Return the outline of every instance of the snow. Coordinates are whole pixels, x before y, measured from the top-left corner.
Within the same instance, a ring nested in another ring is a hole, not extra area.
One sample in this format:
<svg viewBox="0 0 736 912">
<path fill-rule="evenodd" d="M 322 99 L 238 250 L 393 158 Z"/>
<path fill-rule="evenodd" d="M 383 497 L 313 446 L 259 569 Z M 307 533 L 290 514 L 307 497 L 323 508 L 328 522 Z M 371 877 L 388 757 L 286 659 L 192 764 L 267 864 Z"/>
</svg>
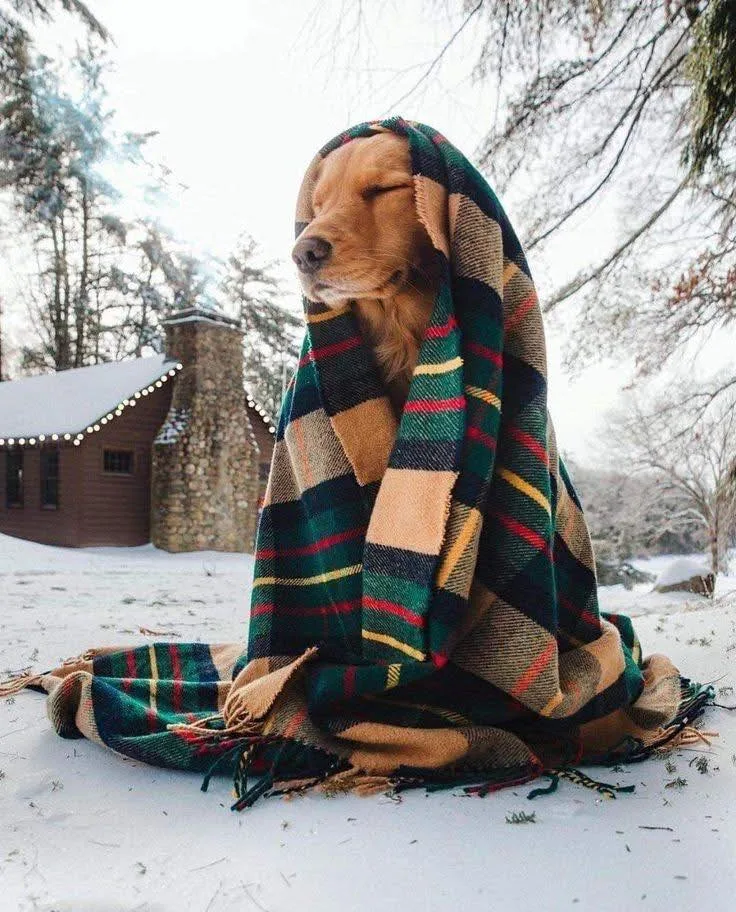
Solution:
<svg viewBox="0 0 736 912">
<path fill-rule="evenodd" d="M 154 383 L 176 367 L 176 362 L 167 360 L 163 354 L 151 357 L 112 362 L 0 383 L 0 438 L 28 438 L 46 435 L 84 432 L 86 428 L 117 408 L 121 402 Z"/>
<path fill-rule="evenodd" d="M 707 576 L 710 571 L 705 561 L 691 558 L 692 557 L 680 557 L 669 563 L 661 572 L 657 578 L 655 585 L 657 588 L 667 586 L 678 584 L 699 576 Z"/>
<path fill-rule="evenodd" d="M 672 758 L 676 771 L 659 758 L 618 771 L 593 770 L 602 780 L 636 785 L 636 793 L 605 802 L 593 792 L 562 782 L 556 794 L 528 802 L 529 785 L 478 799 L 454 793 L 407 793 L 399 803 L 386 798 L 320 797 L 263 801 L 241 815 L 229 812 L 230 783 L 223 777 L 202 794 L 199 776 L 159 770 L 125 760 L 85 741 L 65 741 L 52 734 L 41 697 L 31 693 L 0 701 L 0 909 L 48 912 L 248 912 L 360 912 L 377 909 L 428 910 L 597 910 L 731 910 L 736 882 L 736 714 L 714 709 L 704 723 L 722 734 L 709 748 L 681 751 Z M 148 642 L 139 627 L 205 641 L 244 640 L 252 557 L 212 553 L 169 555 L 151 548 L 63 550 L 0 536 L 0 675 L 30 665 L 44 669 L 93 645 Z M 717 681 L 721 703 L 736 703 L 732 670 L 736 649 L 736 577 L 720 578 L 715 600 L 679 593 L 669 595 L 612 587 L 601 590 L 602 606 L 634 613 L 646 652 L 666 651 L 692 678 Z M 537 814 L 535 824 L 506 824 L 506 815 L 521 811 Z M 707 756 L 709 769 L 701 774 L 691 762 Z M 688 782 L 683 788 L 665 787 L 679 776 Z"/>
<path fill-rule="evenodd" d="M 186 408 L 171 408 L 154 441 L 155 444 L 172 445 L 187 428 L 191 417 L 190 410 Z"/>
</svg>

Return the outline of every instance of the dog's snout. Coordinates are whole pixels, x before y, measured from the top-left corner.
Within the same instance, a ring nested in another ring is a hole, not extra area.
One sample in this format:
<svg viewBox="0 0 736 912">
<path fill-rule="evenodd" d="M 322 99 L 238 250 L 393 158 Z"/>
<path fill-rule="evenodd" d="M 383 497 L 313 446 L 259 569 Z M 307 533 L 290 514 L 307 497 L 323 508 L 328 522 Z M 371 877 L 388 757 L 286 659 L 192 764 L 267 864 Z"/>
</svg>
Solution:
<svg viewBox="0 0 736 912">
<path fill-rule="evenodd" d="M 314 274 L 322 267 L 329 258 L 332 251 L 332 245 L 323 238 L 313 236 L 299 240 L 293 249 L 292 258 L 301 272 L 307 274 Z"/>
</svg>

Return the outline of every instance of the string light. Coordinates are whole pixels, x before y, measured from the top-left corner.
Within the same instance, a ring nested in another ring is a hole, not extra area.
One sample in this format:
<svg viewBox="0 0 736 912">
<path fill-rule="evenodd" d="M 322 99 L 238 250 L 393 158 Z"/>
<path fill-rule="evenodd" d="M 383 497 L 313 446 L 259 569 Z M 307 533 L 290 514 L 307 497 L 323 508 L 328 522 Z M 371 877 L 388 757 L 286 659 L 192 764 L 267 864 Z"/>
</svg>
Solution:
<svg viewBox="0 0 736 912">
<path fill-rule="evenodd" d="M 271 435 L 275 435 L 276 429 L 275 424 L 272 418 L 268 414 L 255 400 L 251 395 L 246 393 L 248 407 L 256 411 Z"/>
<path fill-rule="evenodd" d="M 67 442 L 72 441 L 75 446 L 80 446 L 85 437 L 100 431 L 102 425 L 108 424 L 116 417 L 120 417 L 126 409 L 137 405 L 137 400 L 163 387 L 165 383 L 183 369 L 183 364 L 179 362 L 160 376 L 155 382 L 136 392 L 133 397 L 124 399 L 116 406 L 114 410 L 99 418 L 97 422 L 86 427 L 85 431 L 74 434 L 68 432 L 63 434 L 63 440 Z M 48 435 L 53 442 L 59 441 L 62 435 L 57 432 L 50 435 L 40 434 L 36 437 L 4 438 L 0 438 L 0 447 L 17 445 L 22 446 L 28 445 L 33 446 L 46 441 Z"/>
</svg>

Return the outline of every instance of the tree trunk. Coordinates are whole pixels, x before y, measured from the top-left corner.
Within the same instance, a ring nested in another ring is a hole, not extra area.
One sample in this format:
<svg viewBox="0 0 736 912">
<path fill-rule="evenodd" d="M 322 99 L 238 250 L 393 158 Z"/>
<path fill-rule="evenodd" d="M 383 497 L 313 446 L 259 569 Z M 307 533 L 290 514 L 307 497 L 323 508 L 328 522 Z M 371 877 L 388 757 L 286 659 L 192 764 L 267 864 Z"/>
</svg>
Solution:
<svg viewBox="0 0 736 912">
<path fill-rule="evenodd" d="M 63 294 L 63 304 L 62 309 L 65 345 L 65 360 L 64 369 L 69 368 L 76 364 L 76 358 L 72 361 L 70 324 L 71 320 L 71 292 L 69 276 L 67 233 L 63 209 L 60 216 L 61 238 L 61 258 L 60 263 Z"/>
<path fill-rule="evenodd" d="M 721 545 L 720 511 L 716 505 L 709 529 L 710 539 L 711 561 L 711 569 L 713 574 L 717 576 L 721 569 L 720 565 Z"/>
<path fill-rule="evenodd" d="M 79 289 L 75 306 L 75 326 L 76 330 L 75 367 L 81 367 L 84 362 L 86 320 L 88 315 L 88 288 L 89 266 L 89 199 L 86 181 L 83 181 L 82 189 L 82 261 L 79 279 Z"/>
<path fill-rule="evenodd" d="M 2 322 L 2 307 L 0 304 L 0 383 L 5 379 L 5 373 L 3 353 L 3 345 Z"/>
<path fill-rule="evenodd" d="M 52 222 L 50 228 L 54 254 L 54 263 L 53 272 L 54 280 L 53 301 L 50 308 L 50 320 L 52 328 L 54 369 L 58 371 L 71 367 L 70 360 L 68 325 L 64 319 L 62 295 L 62 256 L 59 244 L 58 230 L 55 222 Z"/>
</svg>

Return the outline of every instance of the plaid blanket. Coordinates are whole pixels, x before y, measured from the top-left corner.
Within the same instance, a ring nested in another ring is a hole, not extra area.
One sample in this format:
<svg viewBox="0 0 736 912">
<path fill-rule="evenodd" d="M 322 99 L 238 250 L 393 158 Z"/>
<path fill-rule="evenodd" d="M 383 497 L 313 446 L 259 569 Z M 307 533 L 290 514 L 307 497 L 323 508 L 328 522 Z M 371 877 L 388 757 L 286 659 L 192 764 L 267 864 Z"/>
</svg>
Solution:
<svg viewBox="0 0 736 912">
<path fill-rule="evenodd" d="M 687 738 L 713 691 L 683 680 L 667 657 L 643 655 L 629 619 L 599 612 L 592 547 L 579 501 L 559 455 L 546 404 L 545 347 L 540 307 L 522 248 L 501 206 L 485 180 L 445 138 L 426 126 L 396 119 L 353 127 L 323 148 L 308 169 L 298 201 L 297 233 L 309 222 L 311 194 L 320 160 L 341 144 L 380 131 L 395 131 L 410 142 L 417 210 L 442 261 L 443 278 L 399 425 L 350 308 L 336 310 L 305 300 L 307 330 L 299 366 L 284 399 L 258 538 L 248 647 L 163 644 L 90 655 L 53 672 L 7 686 L 34 685 L 50 692 L 49 713 L 59 735 L 90 737 L 127 756 L 164 766 L 203 771 L 227 766 L 235 770 L 237 808 L 250 804 L 261 794 L 316 787 L 328 791 L 464 785 L 479 794 L 578 763 L 641 759 L 673 739 Z"/>
</svg>

